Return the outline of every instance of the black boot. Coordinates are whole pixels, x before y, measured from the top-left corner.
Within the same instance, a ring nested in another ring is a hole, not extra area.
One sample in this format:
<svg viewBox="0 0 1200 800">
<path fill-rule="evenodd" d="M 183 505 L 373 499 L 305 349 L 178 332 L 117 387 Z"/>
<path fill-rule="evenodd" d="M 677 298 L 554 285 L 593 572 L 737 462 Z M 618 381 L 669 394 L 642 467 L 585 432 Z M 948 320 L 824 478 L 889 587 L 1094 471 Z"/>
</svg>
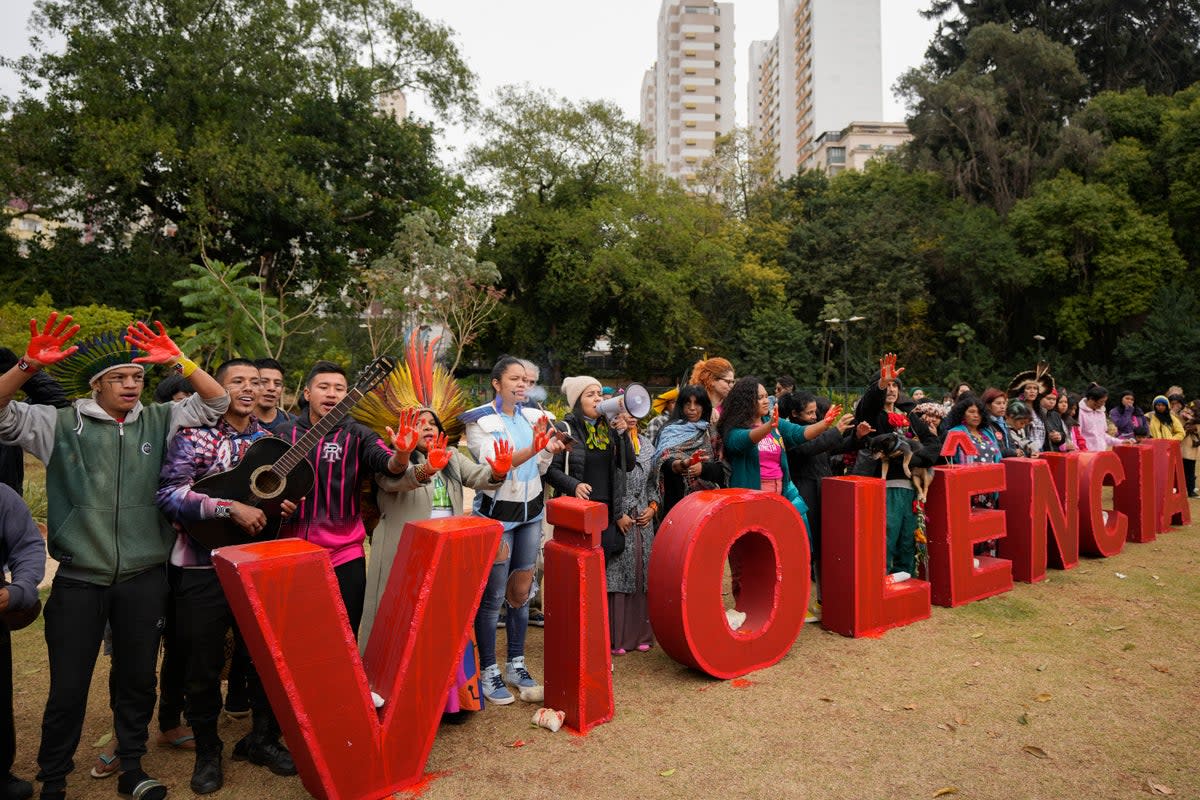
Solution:
<svg viewBox="0 0 1200 800">
<path fill-rule="evenodd" d="M 33 785 L 28 781 L 23 780 L 10 773 L 6 777 L 0 780 L 3 784 L 3 790 L 0 795 L 5 800 L 27 800 L 33 796 Z"/>
<path fill-rule="evenodd" d="M 251 733 L 241 739 L 235 746 L 233 752 L 233 760 L 247 760 L 256 765 L 264 766 L 277 775 L 286 776 L 296 775 L 297 771 L 290 753 L 279 740 L 279 732 L 270 713 L 254 710 Z"/>
<path fill-rule="evenodd" d="M 220 749 L 202 749 L 197 747 L 195 765 L 191 779 L 190 786 L 193 792 L 200 795 L 212 793 L 223 787 L 223 781 L 222 754 Z"/>
</svg>

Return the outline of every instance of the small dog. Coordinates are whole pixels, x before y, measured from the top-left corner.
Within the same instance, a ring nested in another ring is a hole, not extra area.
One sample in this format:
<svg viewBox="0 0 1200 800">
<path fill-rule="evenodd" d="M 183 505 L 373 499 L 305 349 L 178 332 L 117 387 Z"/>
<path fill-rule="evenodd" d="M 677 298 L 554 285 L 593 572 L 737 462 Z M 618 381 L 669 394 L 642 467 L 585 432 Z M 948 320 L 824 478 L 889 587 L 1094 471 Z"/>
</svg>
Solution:
<svg viewBox="0 0 1200 800">
<path fill-rule="evenodd" d="M 875 459 L 883 461 L 883 474 L 886 476 L 891 458 L 901 457 L 904 472 L 907 477 L 912 477 L 910 464 L 913 454 L 911 442 L 903 435 L 894 431 L 873 436 L 869 441 L 869 448 Z"/>
<path fill-rule="evenodd" d="M 910 476 L 916 493 L 918 501 L 922 503 L 926 502 L 929 488 L 935 476 L 934 472 L 931 468 L 919 467 L 912 467 Z"/>
</svg>

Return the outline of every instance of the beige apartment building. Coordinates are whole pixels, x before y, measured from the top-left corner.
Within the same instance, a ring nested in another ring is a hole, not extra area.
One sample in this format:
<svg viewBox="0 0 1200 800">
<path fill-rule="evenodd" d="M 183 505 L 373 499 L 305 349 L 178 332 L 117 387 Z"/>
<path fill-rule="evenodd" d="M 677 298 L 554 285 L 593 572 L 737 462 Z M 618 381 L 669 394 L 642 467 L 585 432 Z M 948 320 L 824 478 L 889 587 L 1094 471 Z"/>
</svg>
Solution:
<svg viewBox="0 0 1200 800">
<path fill-rule="evenodd" d="M 716 137 L 733 132 L 735 91 L 734 70 L 734 16 L 732 3 L 697 0 L 663 0 L 658 21 L 657 62 L 644 76 L 641 94 L 641 122 L 647 137 L 645 159 L 647 163 L 660 165 L 667 176 L 687 182 L 695 180 L 696 171 L 712 151 Z"/>
<path fill-rule="evenodd" d="M 749 125 L 752 137 L 775 151 L 777 176 L 785 179 L 804 169 L 815 168 L 817 139 L 827 131 L 841 131 L 855 120 L 881 120 L 883 113 L 883 92 L 880 0 L 778 0 L 779 28 L 773 40 L 753 42 L 750 48 L 749 81 Z"/>
<path fill-rule="evenodd" d="M 813 168 L 820 170 L 831 177 L 847 170 L 862 171 L 871 159 L 889 154 L 913 138 L 905 123 L 853 122 L 841 131 L 828 131 L 817 137 L 813 155 Z"/>
</svg>

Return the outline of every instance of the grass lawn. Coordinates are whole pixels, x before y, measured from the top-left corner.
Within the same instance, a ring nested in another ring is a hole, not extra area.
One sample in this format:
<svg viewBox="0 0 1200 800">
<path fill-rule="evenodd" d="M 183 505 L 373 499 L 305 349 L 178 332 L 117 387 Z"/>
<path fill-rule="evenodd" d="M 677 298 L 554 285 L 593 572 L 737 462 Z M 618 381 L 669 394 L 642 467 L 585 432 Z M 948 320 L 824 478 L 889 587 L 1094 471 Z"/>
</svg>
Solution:
<svg viewBox="0 0 1200 800">
<path fill-rule="evenodd" d="M 782 663 L 737 682 L 718 682 L 681 667 L 658 650 L 615 658 L 616 719 L 583 737 L 530 728 L 531 705 L 492 706 L 462 726 L 442 726 L 427 767 L 438 775 L 422 789 L 424 798 L 728 797 L 889 798 L 1127 798 L 1166 793 L 1200 798 L 1200 657 L 1200 525 L 1170 532 L 1109 559 L 1085 559 L 1071 572 L 1050 571 L 1048 581 L 957 609 L 934 609 L 932 619 L 871 639 L 851 640 L 808 625 Z M 32 777 L 48 677 L 40 623 L 14 635 L 18 775 Z M 101 738 L 110 730 L 106 682 L 108 658 L 99 658 L 70 798 L 111 798 L 116 784 L 87 777 Z M 230 748 L 249 723 L 222 721 L 228 782 L 217 798 L 285 800 L 308 797 L 299 781 L 229 761 Z M 146 770 L 173 786 L 173 796 L 190 796 L 191 754 L 151 746 Z M 542 632 L 531 627 L 528 650 L 532 669 L 540 677 Z"/>
</svg>

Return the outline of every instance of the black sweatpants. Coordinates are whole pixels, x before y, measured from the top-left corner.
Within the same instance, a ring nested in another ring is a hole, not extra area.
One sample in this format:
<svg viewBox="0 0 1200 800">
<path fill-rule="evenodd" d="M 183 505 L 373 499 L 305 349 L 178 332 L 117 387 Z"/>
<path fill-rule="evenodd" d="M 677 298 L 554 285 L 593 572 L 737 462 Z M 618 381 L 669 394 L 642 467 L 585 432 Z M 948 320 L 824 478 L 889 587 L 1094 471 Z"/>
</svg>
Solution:
<svg viewBox="0 0 1200 800">
<path fill-rule="evenodd" d="M 366 579 L 365 558 L 357 558 L 334 568 L 335 577 L 338 583 L 341 596 L 347 613 L 352 634 L 357 640 L 358 630 L 364 610 Z"/>
<path fill-rule="evenodd" d="M 217 725 L 222 703 L 220 688 L 221 674 L 225 661 L 226 633 L 232 628 L 236 639 L 241 639 L 234 618 L 214 569 L 187 569 L 171 566 L 168 571 L 174 606 L 174 622 L 179 640 L 186 643 L 185 687 L 187 718 L 196 737 L 197 749 L 208 752 L 219 750 L 223 745 L 217 733 Z M 248 697 L 252 709 L 257 713 L 270 710 L 255 671 L 252 667 L 247 673 Z M 240 641 L 238 649 L 245 650 Z"/>
<path fill-rule="evenodd" d="M 43 613 L 50 671 L 50 690 L 43 719 L 37 779 L 44 783 L 44 790 L 61 790 L 74 767 L 73 756 L 80 741 L 90 685 L 106 622 L 111 625 L 113 646 L 111 690 L 118 755 L 123 771 L 137 769 L 146 750 L 149 723 L 152 718 L 156 699 L 156 670 L 159 644 L 163 632 L 168 587 L 163 567 L 157 567 L 107 587 L 57 575 Z"/>
<path fill-rule="evenodd" d="M 13 703 L 12 660 L 11 635 L 7 627 L 0 623 L 0 780 L 8 775 L 11 771 L 15 759 L 16 741 Z"/>
</svg>

